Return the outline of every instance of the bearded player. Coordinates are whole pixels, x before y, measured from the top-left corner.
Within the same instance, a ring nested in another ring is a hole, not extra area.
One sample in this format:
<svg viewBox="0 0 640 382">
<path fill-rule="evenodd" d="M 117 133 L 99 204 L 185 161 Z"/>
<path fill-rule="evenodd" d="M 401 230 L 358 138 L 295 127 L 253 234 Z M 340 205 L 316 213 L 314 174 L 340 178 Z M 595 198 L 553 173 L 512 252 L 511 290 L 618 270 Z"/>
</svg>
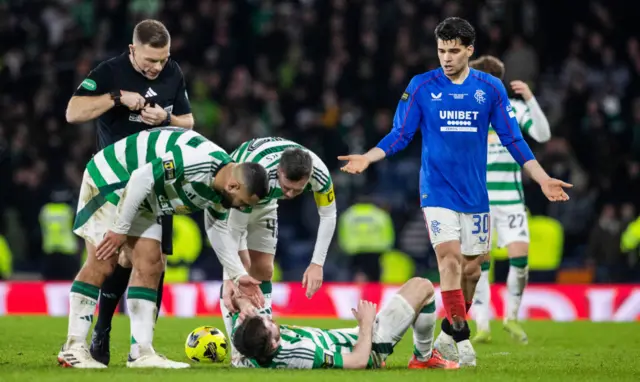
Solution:
<svg viewBox="0 0 640 382">
<path fill-rule="evenodd" d="M 458 363 L 444 360 L 432 346 L 436 322 L 434 288 L 429 280 L 415 277 L 406 282 L 381 310 L 377 313 L 375 304 L 361 300 L 357 309 L 351 309 L 359 325 L 354 328 L 324 330 L 320 328 L 279 325 L 264 310 L 255 315 L 255 309 L 245 297 L 235 297 L 234 302 L 242 313 L 234 315 L 234 332 L 232 336 L 234 345 L 243 356 L 231 362 L 234 367 L 265 368 L 315 369 L 323 368 L 340 369 L 368 369 L 384 367 L 385 361 L 408 330 L 412 326 L 414 350 L 408 366 L 411 369 L 459 369 Z"/>
<path fill-rule="evenodd" d="M 242 208 L 254 205 L 267 194 L 268 184 L 266 170 L 257 163 L 236 164 L 220 147 L 194 131 L 172 127 L 165 127 L 143 131 L 120 140 L 97 153 L 86 166 L 80 193 L 78 209 L 73 232 L 84 238 L 87 246 L 87 260 L 73 282 L 70 294 L 70 306 L 67 339 L 58 356 L 59 364 L 66 367 L 81 368 L 107 368 L 92 357 L 86 344 L 86 338 L 92 323 L 101 285 L 111 273 L 120 255 L 124 254 L 134 266 L 127 296 L 131 326 L 131 343 L 127 367 L 140 368 L 189 368 L 187 363 L 172 361 L 156 353 L 152 343 L 157 310 L 157 286 L 164 267 L 160 243 L 162 232 L 159 217 L 190 213 L 206 209 L 213 209 L 222 217 L 231 207 Z M 239 259 L 228 230 L 218 229 L 209 233 L 215 253 L 238 288 L 252 297 L 255 304 L 260 307 L 263 301 L 258 282 L 249 277 Z"/>
<path fill-rule="evenodd" d="M 528 280 L 528 254 L 529 232 L 522 188 L 522 177 L 520 168 L 499 140 L 494 130 L 490 128 L 488 142 L 487 186 L 490 204 L 492 226 L 498 236 L 498 248 L 507 247 L 510 265 L 507 280 L 508 295 L 503 324 L 505 330 L 516 340 L 524 344 L 528 343 L 528 337 L 518 322 L 518 314 L 524 290 Z M 511 104 L 520 128 L 537 142 L 546 142 L 551 136 L 549 123 L 528 85 L 521 81 L 513 81 L 510 85 L 515 93 L 521 95 L 524 100 L 510 99 Z M 474 300 L 474 307 L 478 331 L 472 342 L 483 343 L 491 341 L 489 321 L 490 294 L 489 275 L 489 259 L 481 264 L 482 272 L 477 287 Z M 471 67 L 502 79 L 505 71 L 504 64 L 494 56 L 482 56 L 470 63 Z"/>
<path fill-rule="evenodd" d="M 370 164 L 381 160 L 406 147 L 419 127 L 422 134 L 423 145 L 420 176 L 420 201 L 439 266 L 442 295 L 446 318 L 442 323 L 442 331 L 436 340 L 435 346 L 445 358 L 460 361 L 460 366 L 476 366 L 476 355 L 470 340 L 470 332 L 466 319 L 481 272 L 480 266 L 490 247 L 489 199 L 486 185 L 487 139 L 490 124 L 511 155 L 541 187 L 544 194 L 552 201 L 569 200 L 563 188 L 571 185 L 550 177 L 539 164 L 523 138 L 504 86 L 499 79 L 469 67 L 469 60 L 474 51 L 475 32 L 471 24 L 462 18 L 452 17 L 444 20 L 434 29 L 441 68 L 415 76 L 402 95 L 397 108 L 391 132 L 366 154 L 341 156 L 337 159 L 349 161 L 341 170 L 354 174 L 362 173 Z"/>
<path fill-rule="evenodd" d="M 323 266 L 336 227 L 336 206 L 332 180 L 326 165 L 316 154 L 295 142 L 280 137 L 266 137 L 253 139 L 242 144 L 231 155 L 234 161 L 241 163 L 256 163 L 267 169 L 269 180 L 268 194 L 256 206 L 242 210 L 234 209 L 230 211 L 228 221 L 216 219 L 208 211 L 205 217 L 205 227 L 207 232 L 219 225 L 228 224 L 230 232 L 237 242 L 239 253 L 248 272 L 254 278 L 261 281 L 260 287 L 265 297 L 265 309 L 271 310 L 272 279 L 277 238 L 278 216 L 277 211 L 279 199 L 292 199 L 307 191 L 313 192 L 319 215 L 319 223 L 316 242 L 309 266 L 303 275 L 302 283 L 308 298 L 312 297 L 322 285 L 323 277 Z M 232 285 L 225 272 L 220 305 L 227 333 L 231 335 L 233 306 L 231 300 Z M 238 354 L 232 345 L 232 360 Z"/>
</svg>

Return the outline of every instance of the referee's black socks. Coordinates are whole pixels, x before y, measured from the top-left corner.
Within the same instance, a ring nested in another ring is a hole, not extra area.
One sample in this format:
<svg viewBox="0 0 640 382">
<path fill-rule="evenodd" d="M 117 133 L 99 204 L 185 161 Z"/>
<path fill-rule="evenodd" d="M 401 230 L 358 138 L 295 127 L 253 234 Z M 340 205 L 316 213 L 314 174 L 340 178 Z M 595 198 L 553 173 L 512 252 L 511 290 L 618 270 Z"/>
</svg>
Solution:
<svg viewBox="0 0 640 382">
<path fill-rule="evenodd" d="M 160 279 L 158 288 L 157 293 L 157 299 L 156 304 L 157 308 L 156 317 L 156 321 L 157 321 L 160 311 L 163 294 L 163 288 L 164 284 L 165 272 L 162 272 Z"/>
<path fill-rule="evenodd" d="M 115 268 L 112 274 L 106 278 L 101 288 L 99 300 L 99 306 L 98 319 L 94 330 L 97 332 L 102 332 L 110 329 L 115 311 L 118 304 L 125 292 L 127 288 L 132 270 L 131 268 L 123 268 L 120 264 L 116 264 Z"/>
</svg>

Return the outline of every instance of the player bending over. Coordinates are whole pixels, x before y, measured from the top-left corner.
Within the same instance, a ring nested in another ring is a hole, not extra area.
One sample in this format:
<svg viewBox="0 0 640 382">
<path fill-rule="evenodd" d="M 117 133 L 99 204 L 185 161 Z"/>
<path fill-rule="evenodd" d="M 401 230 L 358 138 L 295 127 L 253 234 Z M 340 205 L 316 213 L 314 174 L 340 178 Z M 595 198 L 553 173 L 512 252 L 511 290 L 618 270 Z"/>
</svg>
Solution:
<svg viewBox="0 0 640 382">
<path fill-rule="evenodd" d="M 107 367 L 92 358 L 86 344 L 86 337 L 91 326 L 100 288 L 104 280 L 112 271 L 118 259 L 118 253 L 123 252 L 134 265 L 127 296 L 131 326 L 131 345 L 127 367 L 186 368 L 188 364 L 169 360 L 155 352 L 152 343 L 156 314 L 157 285 L 164 266 L 160 244 L 162 231 L 159 217 L 164 215 L 187 214 L 210 207 L 222 216 L 229 208 L 252 206 L 266 195 L 268 185 L 266 171 L 261 165 L 252 163 L 235 164 L 225 151 L 199 134 L 187 129 L 167 127 L 139 132 L 108 146 L 96 154 L 87 165 L 83 178 L 74 232 L 85 239 L 88 255 L 87 260 L 71 286 L 69 321 L 67 340 L 58 355 L 58 361 L 63 366 L 81 368 L 103 368 Z M 219 229 L 210 232 L 214 249 L 220 261 L 236 284 L 258 307 L 263 303 L 257 281 L 248 276 L 240 260 L 228 230 Z"/>
<path fill-rule="evenodd" d="M 481 272 L 480 266 L 490 247 L 489 200 L 486 183 L 487 141 L 489 125 L 493 127 L 502 143 L 519 165 L 524 167 L 533 179 L 538 183 L 549 200 L 560 201 L 569 199 L 563 188 L 571 185 L 549 177 L 536 160 L 522 136 L 517 120 L 502 83 L 499 79 L 469 67 L 469 59 L 474 52 L 475 30 L 465 19 L 453 17 L 444 20 L 434 29 L 441 68 L 414 76 L 400 99 L 391 132 L 366 154 L 342 156 L 338 159 L 349 161 L 342 170 L 354 174 L 364 172 L 370 165 L 405 148 L 420 126 L 423 143 L 420 177 L 420 199 L 431 241 L 436 253 L 439 267 L 443 302 L 447 319 L 442 321 L 442 331 L 434 344 L 446 359 L 460 360 L 460 366 L 476 366 L 476 354 L 469 340 L 470 332 L 466 319 Z"/>
<path fill-rule="evenodd" d="M 310 265 L 304 273 L 302 283 L 306 290 L 307 297 L 311 298 L 321 286 L 323 278 L 323 265 L 336 227 L 336 206 L 332 180 L 326 165 L 315 153 L 292 141 L 276 137 L 256 138 L 243 143 L 230 155 L 237 163 L 258 163 L 267 169 L 269 180 L 269 192 L 255 207 L 242 210 L 235 209 L 230 211 L 229 218 L 227 223 L 234 238 L 238 243 L 238 250 L 251 277 L 261 281 L 260 287 L 265 297 L 265 309 L 271 310 L 272 279 L 277 242 L 278 222 L 277 217 L 278 199 L 291 199 L 307 191 L 313 191 L 320 218 L 316 242 Z M 220 306 L 228 336 L 233 328 L 232 316 L 233 308 L 230 294 L 233 290 L 225 272 L 225 279 Z M 216 225 L 225 224 L 221 221 L 213 219 L 208 212 L 205 219 L 205 227 L 208 233 Z M 237 353 L 232 345 L 231 353 L 233 358 Z"/>
<path fill-rule="evenodd" d="M 279 325 L 267 314 L 263 313 L 256 315 L 251 303 L 244 297 L 234 298 L 235 303 L 245 316 L 239 319 L 239 313 L 234 314 L 235 325 L 233 340 L 235 346 L 242 355 L 233 365 L 238 367 L 309 369 L 325 368 L 350 369 L 380 368 L 395 347 L 411 326 L 413 330 L 414 353 L 407 366 L 412 369 L 427 369 L 434 368 L 457 369 L 458 363 L 444 360 L 432 346 L 436 322 L 434 288 L 430 281 L 422 278 L 414 278 L 407 281 L 376 316 L 376 304 L 366 301 L 360 301 L 357 310 L 351 309 L 359 325 L 355 328 L 337 329 L 323 329 L 283 325 Z"/>
<path fill-rule="evenodd" d="M 491 216 L 491 226 L 498 236 L 498 247 L 507 247 L 510 265 L 507 280 L 508 297 L 503 325 L 505 329 L 515 339 L 522 343 L 528 343 L 528 337 L 517 321 L 522 295 L 528 280 L 528 254 L 529 232 L 522 185 L 522 177 L 520 168 L 500 141 L 495 131 L 490 128 L 488 139 L 487 184 Z M 520 129 L 540 143 L 548 141 L 551 136 L 550 127 L 547 119 L 527 84 L 521 81 L 513 81 L 510 85 L 516 94 L 520 94 L 524 100 L 510 99 Z M 489 258 L 481 265 L 482 273 L 477 286 L 474 301 L 474 306 L 478 331 L 472 342 L 490 342 L 489 309 L 490 305 Z M 470 67 L 492 75 L 502 80 L 505 72 L 504 64 L 494 56 L 482 56 L 470 63 Z"/>
</svg>

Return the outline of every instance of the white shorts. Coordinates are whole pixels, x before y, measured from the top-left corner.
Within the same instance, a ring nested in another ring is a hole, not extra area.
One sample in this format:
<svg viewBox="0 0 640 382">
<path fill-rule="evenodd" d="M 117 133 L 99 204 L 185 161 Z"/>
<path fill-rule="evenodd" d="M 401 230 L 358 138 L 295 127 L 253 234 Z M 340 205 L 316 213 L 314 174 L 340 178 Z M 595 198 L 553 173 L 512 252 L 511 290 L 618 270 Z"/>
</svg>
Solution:
<svg viewBox="0 0 640 382">
<path fill-rule="evenodd" d="M 491 240 L 490 235 L 491 231 L 490 226 L 490 216 L 489 212 L 483 213 L 462 213 L 439 207 L 424 207 L 423 212 L 432 245 L 434 249 L 441 243 L 451 241 L 459 241 L 461 246 L 461 251 L 464 256 L 475 256 L 489 253 Z"/>
<path fill-rule="evenodd" d="M 240 240 L 238 249 L 241 251 L 246 249 L 275 255 L 277 245 L 278 223 L 277 210 L 278 206 L 276 201 L 263 206 L 257 206 L 252 209 L 247 227 L 243 232 Z M 229 215 L 229 226 L 233 228 L 235 213 Z"/>
<path fill-rule="evenodd" d="M 510 244 L 516 242 L 520 242 L 529 243 L 529 232 L 527 215 L 524 204 L 511 205 L 491 206 L 491 214 L 492 226 L 497 236 L 498 241 L 497 243 L 499 248 L 505 247 Z"/>
<path fill-rule="evenodd" d="M 98 196 L 99 192 L 97 187 L 86 169 L 83 178 L 79 198 L 76 219 L 82 214 L 86 216 L 87 212 L 91 214 L 84 224 L 74 230 L 74 233 L 96 246 L 101 242 L 108 229 L 111 229 L 115 222 L 116 218 L 116 211 L 117 207 L 108 201 L 100 206 L 99 204 L 94 207 L 89 204 L 91 200 Z M 162 228 L 157 217 L 153 213 L 145 211 L 139 211 L 133 221 L 127 236 L 150 238 L 161 242 L 162 232 Z"/>
</svg>

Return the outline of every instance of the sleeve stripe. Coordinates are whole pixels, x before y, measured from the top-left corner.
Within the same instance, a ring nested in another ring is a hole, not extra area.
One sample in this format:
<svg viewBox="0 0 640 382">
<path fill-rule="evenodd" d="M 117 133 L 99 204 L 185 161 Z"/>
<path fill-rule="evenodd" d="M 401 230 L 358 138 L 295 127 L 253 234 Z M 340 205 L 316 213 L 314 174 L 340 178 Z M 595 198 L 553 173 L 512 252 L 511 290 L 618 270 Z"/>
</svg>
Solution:
<svg viewBox="0 0 640 382">
<path fill-rule="evenodd" d="M 522 129 L 527 133 L 533 124 L 533 120 L 532 119 L 528 119 L 523 125 Z"/>
<path fill-rule="evenodd" d="M 318 167 L 314 166 L 313 169 L 313 175 L 318 175 L 318 180 L 319 180 L 323 179 L 323 183 L 329 181 L 329 176 L 320 169 Z"/>
<path fill-rule="evenodd" d="M 397 144 L 401 141 L 404 135 L 404 131 L 406 122 L 408 118 L 409 113 L 412 107 L 415 100 L 415 94 L 419 91 L 421 87 L 430 82 L 441 77 L 441 73 L 437 75 L 426 80 L 416 87 L 416 88 L 411 95 L 411 101 L 405 113 L 403 123 L 401 126 L 400 132 L 397 138 L 388 148 L 387 153 Z"/>
<path fill-rule="evenodd" d="M 501 106 L 499 108 L 507 126 L 511 134 L 513 140 L 512 144 L 516 141 L 515 134 L 511 128 L 506 112 L 504 108 L 503 100 L 501 95 L 497 88 L 491 83 L 479 77 L 472 73 L 470 74 L 478 80 L 487 84 L 493 88 L 493 90 L 497 93 L 499 102 Z M 521 155 L 523 162 L 526 158 L 517 145 L 515 145 L 516 150 Z"/>
</svg>

